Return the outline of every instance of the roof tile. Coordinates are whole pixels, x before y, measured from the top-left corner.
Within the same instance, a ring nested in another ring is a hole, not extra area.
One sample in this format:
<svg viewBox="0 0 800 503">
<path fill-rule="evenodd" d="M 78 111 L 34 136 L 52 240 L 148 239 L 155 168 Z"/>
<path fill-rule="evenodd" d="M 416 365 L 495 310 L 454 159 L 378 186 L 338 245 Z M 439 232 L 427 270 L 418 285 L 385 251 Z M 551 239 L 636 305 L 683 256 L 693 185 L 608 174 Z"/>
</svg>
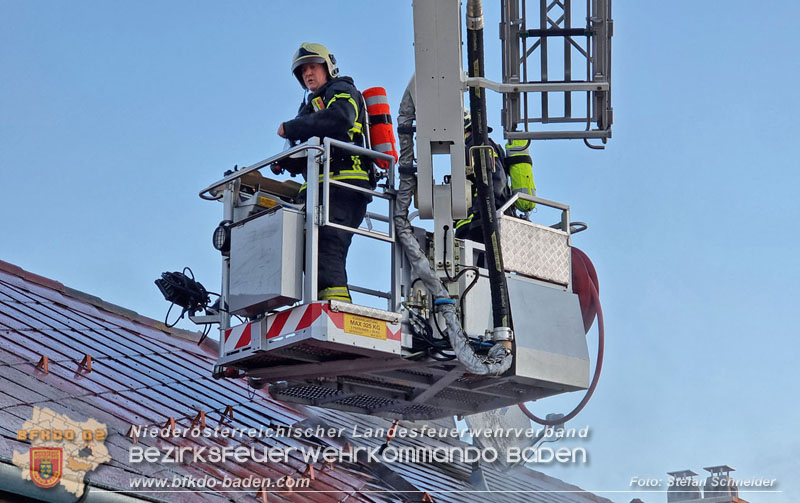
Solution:
<svg viewBox="0 0 800 503">
<path fill-rule="evenodd" d="M 128 461 L 131 425 L 162 426 L 173 418 L 176 426 L 188 428 L 199 411 L 205 411 L 208 428 L 219 426 L 224 408 L 233 405 L 234 417 L 229 426 L 241 428 L 296 424 L 305 420 L 337 427 L 387 427 L 391 421 L 323 409 L 293 406 L 273 400 L 263 391 L 249 390 L 243 380 L 215 380 L 209 376 L 218 351 L 216 342 L 207 340 L 199 347 L 194 343 L 199 334 L 167 327 L 163 324 L 0 260 L 0 371 L 0 437 L 0 462 L 8 463 L 13 451 L 24 451 L 29 444 L 17 441 L 14 434 L 30 416 L 33 406 L 46 407 L 80 422 L 92 417 L 108 426 L 106 445 L 113 460 L 86 475 L 92 487 L 129 491 L 132 478 L 212 477 L 216 479 L 256 476 L 275 480 L 282 477 L 302 478 L 308 466 L 298 453 L 293 453 L 286 463 L 257 464 L 218 463 L 136 464 Z M 464 501 L 482 503 L 493 500 L 558 502 L 563 501 L 598 502 L 609 501 L 590 494 L 549 495 L 537 494 L 498 495 L 468 493 L 470 468 L 462 464 L 398 464 L 375 466 L 363 462 L 335 464 L 333 471 L 317 463 L 310 491 L 269 492 L 268 501 L 316 503 L 402 501 L 395 486 L 404 479 L 403 488 L 413 487 L 433 492 L 435 502 Z M 144 446 L 274 446 L 302 448 L 344 444 L 344 440 L 323 438 L 160 438 L 140 437 L 136 444 Z M 574 488 L 564 483 L 529 470 L 516 470 L 513 475 L 486 467 L 486 477 L 494 487 L 514 487 L 524 490 Z M 219 490 L 203 493 L 203 501 L 261 501 L 256 489 L 243 493 L 224 493 Z M 175 502 L 197 501 L 197 492 L 173 492 L 147 496 Z M 74 373 L 85 354 L 92 355 L 92 372 L 79 376 Z M 43 354 L 51 360 L 48 375 L 34 367 Z M 424 439 L 426 444 L 458 445 L 459 440 Z M 384 439 L 359 439 L 356 444 L 376 446 Z M 418 440 L 393 440 L 398 443 L 422 444 Z"/>
</svg>

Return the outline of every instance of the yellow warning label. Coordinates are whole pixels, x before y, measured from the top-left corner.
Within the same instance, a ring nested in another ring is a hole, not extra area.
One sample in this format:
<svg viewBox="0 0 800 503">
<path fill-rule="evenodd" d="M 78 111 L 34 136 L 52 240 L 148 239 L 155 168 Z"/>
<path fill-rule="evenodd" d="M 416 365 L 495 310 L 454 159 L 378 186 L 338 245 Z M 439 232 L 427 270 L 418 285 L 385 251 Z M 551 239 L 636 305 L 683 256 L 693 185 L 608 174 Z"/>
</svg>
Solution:
<svg viewBox="0 0 800 503">
<path fill-rule="evenodd" d="M 344 313 L 344 331 L 350 334 L 368 337 L 383 340 L 387 340 L 386 331 L 386 323 L 382 321 L 360 316 Z"/>
<path fill-rule="evenodd" d="M 274 207 L 276 205 L 276 201 L 270 198 L 268 198 L 264 196 L 259 196 L 258 201 L 258 205 L 263 207 L 270 208 Z"/>
</svg>

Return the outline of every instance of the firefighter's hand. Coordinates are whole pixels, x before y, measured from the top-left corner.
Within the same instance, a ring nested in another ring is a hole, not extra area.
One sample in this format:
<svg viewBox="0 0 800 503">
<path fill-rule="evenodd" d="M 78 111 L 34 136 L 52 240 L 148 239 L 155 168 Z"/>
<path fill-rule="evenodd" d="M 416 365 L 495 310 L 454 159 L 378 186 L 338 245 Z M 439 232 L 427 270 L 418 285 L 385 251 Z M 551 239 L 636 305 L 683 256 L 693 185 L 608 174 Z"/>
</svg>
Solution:
<svg viewBox="0 0 800 503">
<path fill-rule="evenodd" d="M 278 135 L 279 136 L 283 138 L 287 138 L 286 137 L 283 124 L 282 122 L 279 126 L 277 133 Z"/>
<path fill-rule="evenodd" d="M 277 175 L 281 175 L 284 171 L 282 167 L 278 164 L 274 163 L 270 165 L 270 168 L 273 174 Z"/>
</svg>

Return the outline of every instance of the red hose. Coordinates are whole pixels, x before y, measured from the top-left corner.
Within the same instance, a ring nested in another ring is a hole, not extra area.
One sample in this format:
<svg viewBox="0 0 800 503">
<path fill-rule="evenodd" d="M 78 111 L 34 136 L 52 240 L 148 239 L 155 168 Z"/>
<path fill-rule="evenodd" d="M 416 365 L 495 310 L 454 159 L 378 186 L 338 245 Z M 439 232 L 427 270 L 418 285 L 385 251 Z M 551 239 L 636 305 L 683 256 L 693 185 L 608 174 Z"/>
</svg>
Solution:
<svg viewBox="0 0 800 503">
<path fill-rule="evenodd" d="M 572 262 L 572 290 L 579 298 L 585 333 L 588 333 L 594 321 L 597 311 L 596 305 L 599 300 L 599 284 L 596 271 L 591 261 L 585 253 L 576 248 L 572 248 L 571 252 Z M 592 286 L 594 286 L 596 295 L 592 293 Z"/>
<path fill-rule="evenodd" d="M 604 324 L 602 310 L 599 297 L 596 272 L 592 263 L 584 253 L 576 248 L 573 248 L 573 289 L 581 299 L 582 314 L 584 318 L 584 325 L 587 332 L 593 321 L 593 315 L 587 320 L 587 312 L 592 311 L 596 308 L 598 323 L 598 346 L 597 359 L 594 374 L 589 387 L 580 403 L 569 413 L 560 419 L 554 420 L 541 419 L 530 411 L 524 403 L 517 404 L 525 415 L 533 421 L 543 426 L 555 426 L 565 423 L 576 416 L 586 405 L 595 391 L 601 373 L 604 353 Z M 587 296 L 582 294 L 588 291 L 588 301 L 584 300 Z M 579 291 L 575 291 L 577 285 L 580 285 Z"/>
</svg>

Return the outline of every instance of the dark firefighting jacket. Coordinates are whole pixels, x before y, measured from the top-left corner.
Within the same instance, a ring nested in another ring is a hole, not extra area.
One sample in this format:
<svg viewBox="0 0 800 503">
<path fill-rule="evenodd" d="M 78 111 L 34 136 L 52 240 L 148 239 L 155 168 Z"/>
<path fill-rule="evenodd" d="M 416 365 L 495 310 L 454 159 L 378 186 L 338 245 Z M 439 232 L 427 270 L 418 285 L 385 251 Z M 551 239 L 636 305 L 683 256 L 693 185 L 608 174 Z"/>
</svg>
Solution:
<svg viewBox="0 0 800 503">
<path fill-rule="evenodd" d="M 354 85 L 352 78 L 346 76 L 329 79 L 321 88 L 307 96 L 306 100 L 301 104 L 296 118 L 283 123 L 284 134 L 291 142 L 303 142 L 314 136 L 322 138 L 326 137 L 363 146 L 363 131 L 366 112 L 363 98 Z M 331 179 L 345 181 L 368 187 L 370 180 L 370 162 L 360 156 L 334 150 L 331 165 Z M 305 170 L 305 160 L 300 163 L 290 163 L 280 162 L 282 167 L 295 175 Z"/>
</svg>

